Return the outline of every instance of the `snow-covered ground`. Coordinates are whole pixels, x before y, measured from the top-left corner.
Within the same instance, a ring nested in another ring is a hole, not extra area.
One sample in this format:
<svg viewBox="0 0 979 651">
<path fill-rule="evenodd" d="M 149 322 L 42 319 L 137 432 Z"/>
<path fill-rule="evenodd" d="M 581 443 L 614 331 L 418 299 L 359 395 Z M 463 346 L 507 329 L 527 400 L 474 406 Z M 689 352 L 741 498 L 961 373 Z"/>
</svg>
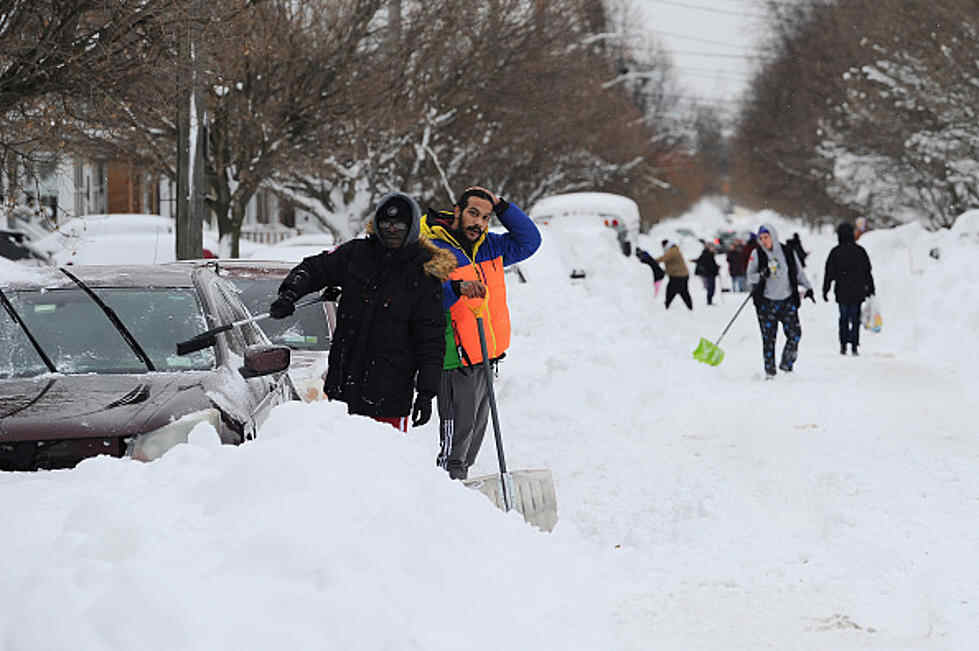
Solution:
<svg viewBox="0 0 979 651">
<path fill-rule="evenodd" d="M 551 467 L 557 484 L 560 521 L 553 534 L 542 534 L 446 477 L 435 465 L 437 426 L 433 423 L 402 437 L 389 427 L 345 415 L 341 405 L 296 403 L 277 408 L 259 440 L 237 448 L 220 447 L 206 425 L 158 462 L 143 464 L 100 457 L 72 471 L 0 474 L 5 513 L 0 538 L 5 578 L 0 584 L 0 649 L 361 649 L 365 650 L 712 649 L 970 649 L 979 645 L 979 474 L 975 403 L 979 290 L 972 274 L 979 241 L 967 232 L 927 233 L 913 225 L 861 237 L 874 263 L 885 328 L 880 334 L 862 333 L 862 357 L 838 355 L 835 303 L 803 304 L 801 354 L 794 374 L 763 383 L 759 333 L 750 304 L 724 339 L 725 363 L 715 368 L 696 363 L 690 355 L 700 337 L 717 338 L 742 296 L 722 293 L 716 306 L 707 308 L 699 282 L 691 281 L 695 311 L 654 299 L 650 269 L 620 254 L 611 229 L 590 230 L 589 277 L 571 282 L 553 234 L 524 269 L 530 283 L 508 282 L 515 337 L 497 386 L 507 458 L 511 468 Z M 747 228 L 772 220 L 785 238 L 797 230 L 812 254 L 807 272 L 819 290 L 832 232 L 813 233 L 774 214 L 735 216 Z M 639 243 L 652 252 L 680 226 L 707 235 L 726 222 L 708 203 L 681 220 L 660 224 Z M 496 454 L 488 437 L 476 470 L 493 472 Z"/>
</svg>

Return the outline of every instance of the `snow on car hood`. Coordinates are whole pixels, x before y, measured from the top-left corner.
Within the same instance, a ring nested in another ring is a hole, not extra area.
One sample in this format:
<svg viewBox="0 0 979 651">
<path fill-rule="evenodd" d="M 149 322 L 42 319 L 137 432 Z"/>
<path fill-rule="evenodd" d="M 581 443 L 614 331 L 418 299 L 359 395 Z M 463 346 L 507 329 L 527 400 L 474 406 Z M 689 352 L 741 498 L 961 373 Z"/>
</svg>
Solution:
<svg viewBox="0 0 979 651">
<path fill-rule="evenodd" d="M 138 375 L 46 375 L 30 379 L 3 380 L 0 384 L 0 442 L 128 436 L 154 430 L 185 414 L 210 406 L 201 383 L 203 373 L 185 372 L 179 374 L 157 373 Z"/>
</svg>

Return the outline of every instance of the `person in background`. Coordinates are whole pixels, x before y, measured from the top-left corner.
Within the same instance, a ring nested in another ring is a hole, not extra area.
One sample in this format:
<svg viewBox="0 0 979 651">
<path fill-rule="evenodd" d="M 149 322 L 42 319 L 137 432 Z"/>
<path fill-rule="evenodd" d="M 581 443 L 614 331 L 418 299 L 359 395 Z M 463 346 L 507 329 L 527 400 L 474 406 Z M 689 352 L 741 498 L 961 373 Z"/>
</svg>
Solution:
<svg viewBox="0 0 979 651">
<path fill-rule="evenodd" d="M 431 417 L 433 400 L 438 391 L 444 352 L 444 315 L 442 307 L 442 284 L 457 265 L 453 256 L 420 237 L 421 213 L 416 201 L 406 194 L 392 193 L 382 197 L 369 224 L 367 237 L 348 241 L 331 251 L 306 258 L 285 277 L 269 310 L 271 318 L 282 319 L 294 313 L 296 301 L 304 295 L 334 285 L 341 289 L 335 333 L 330 349 L 324 391 L 328 399 L 347 403 L 348 412 L 373 418 L 407 432 L 409 412 L 413 428 L 425 424 Z"/>
<path fill-rule="evenodd" d="M 815 302 L 814 294 L 810 283 L 792 248 L 777 241 L 777 232 L 772 224 L 763 224 L 758 231 L 759 246 L 752 253 L 748 263 L 747 276 L 756 310 L 763 342 L 763 360 L 766 379 L 772 379 L 776 376 L 775 347 L 778 325 L 782 324 L 786 340 L 778 368 L 786 372 L 792 372 L 797 358 L 801 332 L 798 311 L 800 304 L 799 283 L 806 288 L 805 297 Z"/>
<path fill-rule="evenodd" d="M 692 300 L 688 290 L 689 271 L 679 248 L 676 244 L 665 239 L 661 241 L 665 253 L 654 261 L 664 263 L 666 273 L 669 278 L 667 285 L 665 305 L 667 311 L 676 295 L 680 295 L 689 310 L 693 310 Z"/>
<path fill-rule="evenodd" d="M 713 305 L 712 301 L 715 293 L 716 285 L 716 278 L 719 273 L 719 267 L 715 259 L 713 246 L 708 242 L 704 242 L 704 248 L 700 255 L 695 261 L 695 269 L 694 274 L 701 277 L 707 296 L 707 305 Z"/>
<path fill-rule="evenodd" d="M 785 243 L 792 247 L 799 261 L 804 268 L 806 264 L 805 260 L 809 255 L 804 249 L 799 235 L 796 231 L 791 238 Z"/>
<path fill-rule="evenodd" d="M 854 228 L 850 223 L 844 222 L 837 227 L 838 244 L 830 252 L 825 263 L 825 272 L 822 290 L 824 301 L 828 301 L 828 293 L 831 285 L 835 283 L 835 296 L 839 309 L 839 332 L 840 354 L 845 355 L 848 342 L 854 356 L 858 355 L 861 305 L 865 298 L 875 295 L 875 287 L 870 259 L 865 249 L 855 242 Z"/>
<path fill-rule="evenodd" d="M 640 263 L 648 265 L 652 270 L 654 281 L 654 298 L 658 296 L 663 279 L 666 275 L 665 271 L 647 251 L 637 246 L 636 251 L 637 258 Z"/>
<path fill-rule="evenodd" d="M 862 235 L 864 233 L 869 230 L 869 226 L 868 221 L 866 217 L 860 217 L 855 220 L 854 237 L 854 241 L 858 241 Z"/>
<path fill-rule="evenodd" d="M 466 479 L 470 468 L 475 462 L 484 437 L 490 408 L 489 393 L 491 386 L 482 367 L 483 357 L 476 316 L 482 316 L 488 354 L 494 366 L 505 354 L 510 342 L 510 317 L 507 302 L 504 268 L 529 258 L 541 245 L 541 236 L 537 226 L 518 206 L 498 197 L 486 188 L 476 186 L 465 189 L 451 211 L 430 212 L 426 217 L 423 231 L 440 250 L 451 255 L 458 265 L 443 285 L 443 308 L 446 316 L 444 330 L 445 352 L 437 403 L 440 421 L 440 451 L 436 462 L 454 479 Z M 490 219 L 494 214 L 508 232 L 503 234 L 488 232 Z"/>
<path fill-rule="evenodd" d="M 732 246 L 727 252 L 726 257 L 729 271 L 732 281 L 732 291 L 740 293 L 746 291 L 746 281 L 745 277 L 747 262 L 747 257 L 745 253 L 745 244 L 743 240 L 739 239 L 735 239 Z"/>
</svg>

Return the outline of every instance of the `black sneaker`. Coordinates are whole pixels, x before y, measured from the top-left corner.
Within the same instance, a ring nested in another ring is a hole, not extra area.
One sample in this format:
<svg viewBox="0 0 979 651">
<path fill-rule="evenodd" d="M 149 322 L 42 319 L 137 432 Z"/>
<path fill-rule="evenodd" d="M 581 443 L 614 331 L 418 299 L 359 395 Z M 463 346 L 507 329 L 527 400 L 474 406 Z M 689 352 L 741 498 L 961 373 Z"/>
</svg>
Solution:
<svg viewBox="0 0 979 651">
<path fill-rule="evenodd" d="M 792 367 L 785 364 L 780 364 L 778 368 L 784 372 L 788 372 L 790 373 L 793 371 Z"/>
</svg>

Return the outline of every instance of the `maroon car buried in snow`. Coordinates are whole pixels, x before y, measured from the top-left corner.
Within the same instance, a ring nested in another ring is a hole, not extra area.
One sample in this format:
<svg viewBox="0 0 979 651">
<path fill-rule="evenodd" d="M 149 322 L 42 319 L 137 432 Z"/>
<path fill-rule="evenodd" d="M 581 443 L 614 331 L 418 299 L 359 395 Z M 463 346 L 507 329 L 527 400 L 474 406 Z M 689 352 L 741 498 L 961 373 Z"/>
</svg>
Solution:
<svg viewBox="0 0 979 651">
<path fill-rule="evenodd" d="M 84 458 L 102 454 L 152 460 L 186 438 L 198 423 L 210 423 L 225 443 L 237 444 L 252 438 L 272 407 L 298 396 L 287 374 L 289 348 L 272 345 L 258 326 L 246 323 L 216 336 L 215 345 L 182 357 L 176 354 L 176 344 L 210 328 L 243 320 L 248 316 L 232 285 L 208 269 L 147 265 L 40 269 L 28 279 L 0 284 L 0 470 L 14 470 L 72 467 Z"/>
</svg>

